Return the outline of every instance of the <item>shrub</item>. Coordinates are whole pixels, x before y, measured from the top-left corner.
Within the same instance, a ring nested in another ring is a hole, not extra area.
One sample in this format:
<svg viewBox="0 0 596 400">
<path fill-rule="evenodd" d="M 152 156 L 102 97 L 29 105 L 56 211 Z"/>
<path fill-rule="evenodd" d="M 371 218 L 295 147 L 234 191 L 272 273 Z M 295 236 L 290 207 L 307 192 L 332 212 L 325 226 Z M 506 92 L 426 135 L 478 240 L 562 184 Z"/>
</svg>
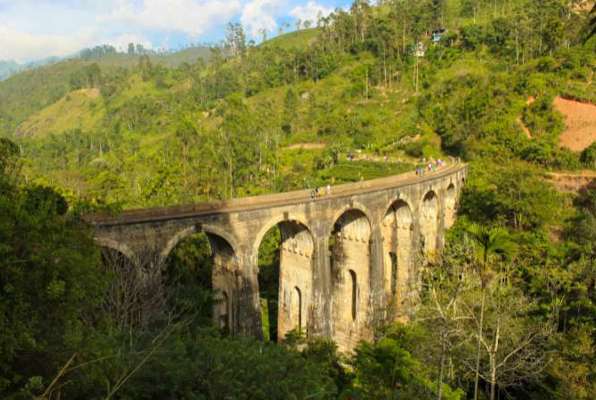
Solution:
<svg viewBox="0 0 596 400">
<path fill-rule="evenodd" d="M 580 156 L 580 160 L 582 164 L 588 168 L 596 168 L 596 142 L 593 142 L 590 146 L 583 150 Z"/>
</svg>

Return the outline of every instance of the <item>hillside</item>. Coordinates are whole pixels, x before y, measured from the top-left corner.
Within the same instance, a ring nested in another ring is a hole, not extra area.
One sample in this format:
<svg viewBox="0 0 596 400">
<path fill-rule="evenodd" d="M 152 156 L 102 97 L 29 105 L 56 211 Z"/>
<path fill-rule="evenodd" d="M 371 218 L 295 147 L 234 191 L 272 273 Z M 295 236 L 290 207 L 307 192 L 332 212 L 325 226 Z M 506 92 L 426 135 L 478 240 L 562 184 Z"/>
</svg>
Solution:
<svg viewBox="0 0 596 400">
<path fill-rule="evenodd" d="M 99 89 L 79 89 L 68 93 L 62 98 L 29 117 L 29 118 L 19 125 L 16 132 L 16 136 L 34 136 L 38 137 L 53 133 L 62 133 L 69 130 L 93 128 L 103 117 L 105 113 L 102 109 L 102 104 L 98 99 L 100 95 Z"/>
<path fill-rule="evenodd" d="M 298 31 L 276 37 L 236 58 L 217 58 L 207 66 L 186 62 L 204 54 L 198 49 L 146 60 L 119 54 L 104 56 L 95 61 L 71 60 L 20 74 L 0 84 L 0 114 L 4 135 L 30 137 L 23 142 L 33 161 L 28 173 L 40 180 L 86 196 L 99 193 L 126 206 L 157 205 L 291 189 L 337 181 L 356 180 L 404 169 L 416 163 L 420 157 L 445 158 L 449 155 L 463 155 L 459 149 L 465 141 L 469 149 L 480 148 L 487 139 L 476 141 L 482 131 L 496 124 L 508 127 L 502 132 L 519 144 L 513 149 L 514 156 L 552 168 L 580 168 L 579 156 L 560 150 L 556 144 L 565 124 L 554 112 L 553 97 L 560 94 L 591 100 L 594 59 L 578 49 L 521 65 L 508 75 L 502 74 L 501 48 L 493 49 L 487 44 L 469 44 L 467 19 L 456 19 L 459 33 L 448 34 L 438 46 L 426 38 L 427 53 L 419 62 L 417 78 L 415 58 L 408 56 L 397 64 L 387 64 L 374 46 L 346 52 L 328 49 L 324 38 L 330 35 L 320 28 Z M 205 147 L 192 145 L 216 139 L 221 129 L 239 130 L 236 134 L 258 127 L 259 144 L 247 143 L 233 152 L 248 151 L 244 176 L 252 176 L 251 185 L 236 188 L 195 171 L 218 166 L 216 154 L 226 147 L 218 138 L 207 156 Z M 456 127 L 452 118 L 469 118 L 458 109 L 476 101 L 479 107 L 493 107 L 493 114 L 476 113 L 472 120 Z M 359 154 L 358 159 L 369 160 L 370 166 L 356 171 L 343 164 L 348 153 Z M 172 192 L 153 197 L 150 187 L 155 179 L 162 184 L 171 180 Z M 156 157 L 164 152 L 177 161 L 181 169 L 163 165 Z M 507 94 L 499 92 L 499 85 L 521 85 L 525 87 Z M 64 158 L 59 161 L 49 157 L 48 149 L 60 148 Z M 241 120 L 253 116 L 245 126 L 229 126 L 229 118 Z M 185 185 L 174 182 L 196 182 L 192 193 L 181 194 Z M 492 92 L 497 104 L 482 98 L 481 91 Z M 327 143 L 327 148 L 310 148 L 300 143 Z M 532 105 L 522 100 L 529 95 L 541 99 Z M 375 11 L 381 20 L 389 15 L 383 7 Z M 525 141 L 524 126 L 531 131 L 531 140 Z M 250 165 L 256 155 L 260 165 Z M 193 160 L 204 159 L 201 167 Z M 591 143 L 587 138 L 581 150 Z M 543 83 L 552 80 L 550 89 Z"/>
<path fill-rule="evenodd" d="M 175 68 L 185 63 L 194 64 L 200 59 L 207 61 L 211 55 L 211 48 L 202 46 L 196 46 L 165 53 L 148 53 L 147 55 L 152 63 L 158 65 L 170 68 Z M 141 55 L 135 54 L 130 55 L 126 53 L 115 53 L 99 56 L 101 57 L 90 57 L 85 61 L 95 62 L 102 68 L 116 67 L 131 68 L 137 66 Z"/>
<path fill-rule="evenodd" d="M 320 30 L 316 28 L 310 28 L 286 33 L 275 37 L 261 44 L 261 47 L 266 48 L 276 47 L 284 49 L 296 49 L 305 50 L 312 44 L 320 33 Z"/>
<path fill-rule="evenodd" d="M 16 133 L 20 124 L 30 117 L 35 118 L 34 115 L 67 95 L 70 91 L 79 89 L 83 86 L 97 86 L 101 74 L 115 77 L 120 73 L 124 73 L 120 69 L 130 70 L 138 67 L 140 56 L 121 53 L 115 53 L 87 59 L 75 58 L 69 59 L 31 68 L 19 73 L 0 83 L 0 135 L 10 136 Z M 148 56 L 151 63 L 168 68 L 175 68 L 186 63 L 194 63 L 198 60 L 208 60 L 211 54 L 211 49 L 204 47 L 193 47 L 175 52 L 163 54 L 152 54 Z"/>
</svg>

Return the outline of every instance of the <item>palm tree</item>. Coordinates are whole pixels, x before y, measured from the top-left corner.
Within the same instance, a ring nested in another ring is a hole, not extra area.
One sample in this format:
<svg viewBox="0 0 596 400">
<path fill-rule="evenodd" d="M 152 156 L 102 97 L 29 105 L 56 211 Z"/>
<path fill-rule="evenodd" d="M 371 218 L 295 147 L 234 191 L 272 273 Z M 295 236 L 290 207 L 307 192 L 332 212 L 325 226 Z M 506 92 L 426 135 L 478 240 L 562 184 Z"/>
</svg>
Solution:
<svg viewBox="0 0 596 400">
<path fill-rule="evenodd" d="M 515 247 L 511 240 L 507 230 L 501 227 L 488 227 L 476 224 L 472 224 L 466 230 L 467 235 L 473 242 L 475 249 L 476 262 L 477 268 L 481 281 L 482 298 L 481 302 L 479 324 L 477 338 L 477 351 L 475 371 L 474 396 L 474 400 L 478 399 L 478 392 L 480 361 L 481 339 L 483 332 L 484 316 L 486 296 L 486 287 L 490 280 L 489 265 L 495 257 L 513 254 Z"/>
</svg>

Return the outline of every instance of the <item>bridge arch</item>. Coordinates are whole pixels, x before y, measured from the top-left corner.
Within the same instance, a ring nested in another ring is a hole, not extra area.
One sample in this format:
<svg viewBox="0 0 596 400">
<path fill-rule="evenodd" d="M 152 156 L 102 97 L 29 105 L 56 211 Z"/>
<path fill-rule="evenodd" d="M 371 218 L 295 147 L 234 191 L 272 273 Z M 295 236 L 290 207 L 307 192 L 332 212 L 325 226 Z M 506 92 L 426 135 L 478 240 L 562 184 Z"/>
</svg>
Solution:
<svg viewBox="0 0 596 400">
<path fill-rule="evenodd" d="M 233 251 L 235 256 L 238 248 L 235 238 L 230 234 L 224 230 L 216 226 L 208 224 L 193 224 L 177 232 L 173 237 L 169 239 L 165 246 L 160 253 L 160 257 L 162 261 L 166 260 L 171 252 L 181 241 L 194 234 L 199 233 L 204 233 L 209 237 L 219 237 L 225 241 Z"/>
<path fill-rule="evenodd" d="M 343 210 L 334 222 L 329 241 L 330 255 L 332 306 L 332 329 L 339 348 L 343 350 L 353 348 L 361 338 L 370 336 L 370 322 L 372 310 L 370 306 L 372 266 L 371 259 L 371 243 L 373 225 L 365 212 L 359 208 L 351 207 Z"/>
<path fill-rule="evenodd" d="M 259 262 L 259 292 L 262 298 L 262 304 L 267 306 L 268 321 L 263 318 L 263 323 L 268 322 L 269 330 L 269 338 L 273 340 L 283 339 L 289 331 L 294 330 L 308 333 L 311 316 L 310 310 L 312 305 L 314 270 L 314 238 L 309 227 L 297 218 L 279 216 L 268 221 L 257 234 L 257 239 L 254 244 Z M 274 255 L 261 253 L 266 242 L 271 252 L 271 245 L 275 246 Z M 268 259 L 263 258 L 268 255 Z"/>
<path fill-rule="evenodd" d="M 374 229 L 374 214 L 368 207 L 363 204 L 359 202 L 351 201 L 350 203 L 345 205 L 341 207 L 336 211 L 334 213 L 330 221 L 326 225 L 326 230 L 325 234 L 327 238 L 334 233 L 336 229 L 336 225 L 342 216 L 348 212 L 356 211 L 361 213 L 363 217 L 365 217 L 369 224 L 371 231 Z"/>
<path fill-rule="evenodd" d="M 200 237 L 193 237 L 193 235 L 204 234 L 208 243 L 211 261 L 207 267 L 208 278 L 202 278 L 210 281 L 210 287 L 213 292 L 213 305 L 212 314 L 215 325 L 226 332 L 235 333 L 238 325 L 236 307 L 239 300 L 237 279 L 236 272 L 238 268 L 238 260 L 234 238 L 229 234 L 220 228 L 206 224 L 193 224 L 178 231 L 167 243 L 160 253 L 160 264 L 165 270 L 168 265 L 167 261 L 176 247 L 186 240 L 192 239 L 201 241 Z"/>
<path fill-rule="evenodd" d="M 445 229 L 449 229 L 455 221 L 456 208 L 457 202 L 457 193 L 456 188 L 453 182 L 450 182 L 445 191 L 444 202 L 445 200 L 445 217 L 444 215 L 445 223 Z"/>
<path fill-rule="evenodd" d="M 421 201 L 419 222 L 420 226 L 420 231 L 422 239 L 423 250 L 425 254 L 432 255 L 437 251 L 438 241 L 440 210 L 440 206 L 439 198 L 436 192 L 431 189 L 425 193 Z"/>
<path fill-rule="evenodd" d="M 307 222 L 303 219 L 293 214 L 283 215 L 285 214 L 280 214 L 272 218 L 267 221 L 259 230 L 255 237 L 252 249 L 253 250 L 253 254 L 257 254 L 260 246 L 266 234 L 273 228 L 284 223 L 288 226 L 292 224 L 296 224 L 301 226 L 305 228 L 310 233 L 312 232 Z"/>
<path fill-rule="evenodd" d="M 414 216 L 410 205 L 404 199 L 395 199 L 387 209 L 384 216 L 381 228 L 383 239 L 383 251 L 384 285 L 386 300 L 391 316 L 396 316 L 402 312 L 401 307 L 407 296 L 407 291 L 413 264 L 414 250 Z"/>
<path fill-rule="evenodd" d="M 103 237 L 104 238 L 96 238 L 94 239 L 97 245 L 104 248 L 114 250 L 120 253 L 124 256 L 128 258 L 131 263 L 136 264 L 137 262 L 136 255 L 129 246 L 121 242 L 107 238 Z"/>
</svg>

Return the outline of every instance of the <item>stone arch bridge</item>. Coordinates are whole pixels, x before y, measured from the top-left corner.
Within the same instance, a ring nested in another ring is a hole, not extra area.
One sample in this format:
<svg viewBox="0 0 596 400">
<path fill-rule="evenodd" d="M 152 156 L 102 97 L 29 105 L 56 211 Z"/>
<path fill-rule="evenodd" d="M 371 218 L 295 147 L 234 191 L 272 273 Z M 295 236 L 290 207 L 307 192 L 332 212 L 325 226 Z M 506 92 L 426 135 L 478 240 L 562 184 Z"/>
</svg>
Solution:
<svg viewBox="0 0 596 400">
<path fill-rule="evenodd" d="M 371 337 L 375 324 L 388 319 L 407 318 L 416 295 L 418 259 L 441 250 L 445 231 L 454 221 L 456 204 L 467 173 L 467 165 L 457 163 L 421 176 L 409 173 L 396 176 L 335 186 L 314 199 L 307 190 L 184 206 L 127 211 L 117 216 L 89 216 L 98 244 L 118 251 L 134 262 L 142 253 L 152 253 L 156 259 L 164 261 L 172 249 L 183 239 L 195 233 L 204 232 L 209 240 L 214 261 L 212 281 L 218 297 L 213 314 L 217 323 L 228 328 L 234 334 L 262 336 L 258 280 L 258 251 L 262 238 L 272 227 L 279 226 L 281 233 L 278 327 L 278 337 L 283 337 L 289 330 L 297 329 L 311 336 L 333 337 L 341 350 L 351 349 L 359 340 Z"/>
</svg>

